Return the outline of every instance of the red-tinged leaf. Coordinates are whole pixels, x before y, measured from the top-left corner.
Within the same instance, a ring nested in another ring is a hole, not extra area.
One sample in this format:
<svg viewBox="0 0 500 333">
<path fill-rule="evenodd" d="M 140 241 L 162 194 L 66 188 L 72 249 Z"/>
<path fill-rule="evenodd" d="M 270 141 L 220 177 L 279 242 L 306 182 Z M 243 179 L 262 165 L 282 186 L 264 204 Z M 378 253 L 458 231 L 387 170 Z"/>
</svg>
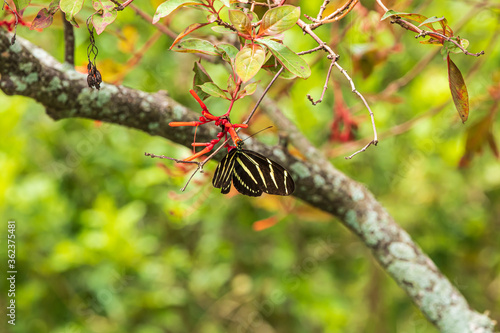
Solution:
<svg viewBox="0 0 500 333">
<path fill-rule="evenodd" d="M 199 0 L 193 0 L 189 1 L 183 0 L 168 0 L 159 5 L 159 6 L 156 11 L 152 21 L 153 24 L 157 23 L 160 19 L 167 16 L 173 12 L 175 10 L 179 8 L 191 5 L 200 5 L 203 3 Z"/>
<path fill-rule="evenodd" d="M 252 227 L 254 231 L 261 231 L 269 228 L 273 226 L 279 222 L 278 218 L 274 216 L 265 219 L 254 222 Z"/>
<path fill-rule="evenodd" d="M 92 4 L 94 9 L 97 11 L 101 10 L 106 11 L 112 11 L 116 6 L 114 3 L 108 0 L 93 0 L 93 2 Z"/>
<path fill-rule="evenodd" d="M 454 64 L 448 55 L 447 59 L 448 65 L 448 76 L 450 88 L 452 96 L 454 103 L 463 123 L 468 119 L 469 111 L 469 105 L 467 88 L 465 82 L 461 73 L 457 66 Z"/>
<path fill-rule="evenodd" d="M 44 8 L 38 12 L 38 13 L 35 18 L 32 22 L 30 28 L 30 30 L 37 29 L 43 29 L 48 27 L 52 24 L 53 20 L 53 16 L 49 13 L 48 9 Z"/>
<path fill-rule="evenodd" d="M 268 35 L 275 35 L 283 32 L 293 27 L 300 17 L 300 7 L 286 5 L 271 9 L 266 12 L 262 18 L 262 22 L 259 31 L 258 36 Z"/>
<path fill-rule="evenodd" d="M 265 61 L 266 55 L 264 50 L 261 45 L 253 44 L 247 44 L 244 48 L 240 50 L 236 56 L 235 61 L 235 70 L 237 74 L 243 82 L 246 82 L 256 75 L 261 68 Z"/>
<path fill-rule="evenodd" d="M 97 34 L 100 35 L 105 29 L 109 24 L 113 23 L 117 16 L 117 11 L 113 9 L 112 11 L 108 11 L 104 10 L 92 16 L 92 23 L 94 27 Z"/>
<path fill-rule="evenodd" d="M 211 22 L 207 23 L 195 23 L 190 25 L 182 32 L 178 35 L 172 44 L 169 49 L 171 49 L 183 38 L 192 32 L 207 25 L 213 23 Z"/>
<path fill-rule="evenodd" d="M 239 10 L 229 10 L 229 18 L 233 26 L 237 31 L 250 35 L 252 34 L 251 20 L 250 19 L 246 14 Z"/>
<path fill-rule="evenodd" d="M 431 37 L 427 40 L 419 41 L 419 43 L 424 44 L 443 45 L 441 41 Z"/>
</svg>

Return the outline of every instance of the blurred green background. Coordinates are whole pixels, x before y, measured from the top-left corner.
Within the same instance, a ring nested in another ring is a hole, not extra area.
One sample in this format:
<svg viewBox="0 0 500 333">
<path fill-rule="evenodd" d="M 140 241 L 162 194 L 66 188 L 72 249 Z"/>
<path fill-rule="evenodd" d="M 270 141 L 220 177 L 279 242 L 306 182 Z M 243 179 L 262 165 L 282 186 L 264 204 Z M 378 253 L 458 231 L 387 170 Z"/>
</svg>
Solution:
<svg viewBox="0 0 500 333">
<path fill-rule="evenodd" d="M 189 155 L 189 150 L 157 137 L 123 127 L 80 119 L 50 120 L 42 106 L 26 98 L 0 95 L 0 221 L 1 267 L 6 267 L 7 219 L 15 219 L 17 248 L 16 327 L 1 323 L 12 332 L 145 332 L 436 332 L 400 288 L 381 270 L 363 244 L 335 219 L 292 198 L 223 196 L 211 186 L 211 176 L 216 163 L 208 164 L 205 175 L 198 174 L 184 193 L 179 191 L 189 177 L 191 169 L 144 157 L 144 151 L 181 158 Z M 485 142 L 483 154 L 475 154 L 466 168 L 457 167 L 466 150 L 468 132 L 499 105 L 489 92 L 500 87 L 499 5 L 491 1 L 478 10 L 475 3 L 464 1 L 401 1 L 385 3 L 394 10 L 446 17 L 452 28 L 462 25 L 457 34 L 470 41 L 470 52 L 486 51 L 486 55 L 478 58 L 458 54 L 451 57 L 464 74 L 469 92 L 471 108 L 469 121 L 463 126 L 450 98 L 446 66 L 437 47 L 419 44 L 413 34 L 383 21 L 374 1 L 367 1 L 336 25 L 315 30 L 341 54 L 340 63 L 352 77 L 359 91 L 370 100 L 382 138 L 378 146 L 347 161 L 343 157 L 358 149 L 329 141 L 334 103 L 341 98 L 360 123 L 356 138 L 368 141 L 372 133 L 369 118 L 342 75 L 334 71 L 331 77 L 341 85 L 342 97 L 329 89 L 323 103 L 312 107 L 304 94 L 319 98 L 329 64 L 315 54 L 307 56 L 314 74 L 307 80 L 279 81 L 269 93 L 314 144 L 322 149 L 336 167 L 367 186 L 478 311 L 490 311 L 491 317 L 500 322 L 500 164 Z M 108 83 L 125 76 L 122 84 L 146 91 L 167 90 L 172 97 L 196 110 L 200 108 L 190 96 L 194 56 L 167 51 L 173 39 L 162 34 L 131 69 L 125 64 L 155 33 L 155 28 L 127 8 L 96 40 L 99 48 L 98 67 Z M 62 24 L 58 13 L 52 26 L 39 33 L 20 26 L 17 33 L 63 60 Z M 86 66 L 88 35 L 83 22 L 91 12 L 86 6 L 77 19 L 82 28 L 76 30 L 76 66 Z M 169 28 L 178 32 L 203 17 L 199 11 L 182 10 L 171 18 Z M 296 52 L 316 46 L 297 27 L 288 32 L 285 39 Z M 213 79 L 222 85 L 227 81 L 227 68 L 203 62 Z M 301 1 L 302 12 L 314 16 L 322 1 Z M 280 222 L 270 228 L 255 232 L 253 223 L 270 218 Z M 246 117 L 251 101 L 238 102 L 233 118 Z M 206 102 L 214 114 L 222 114 L 228 104 L 211 99 Z M 152 16 L 160 1 L 142 1 L 136 5 Z M 388 94 L 389 85 L 413 70 L 409 81 Z M 271 145 L 277 141 L 277 134 L 267 130 L 258 137 Z M 261 113 L 252 126 L 255 131 L 271 122 Z M 0 307 L 6 309 L 7 286 L 2 278 Z M 499 144 L 500 119 L 496 116 L 491 129 Z M 28 7 L 25 17 L 33 17 L 41 6 Z M 271 77 L 264 71 L 257 76 L 265 85 Z"/>
</svg>

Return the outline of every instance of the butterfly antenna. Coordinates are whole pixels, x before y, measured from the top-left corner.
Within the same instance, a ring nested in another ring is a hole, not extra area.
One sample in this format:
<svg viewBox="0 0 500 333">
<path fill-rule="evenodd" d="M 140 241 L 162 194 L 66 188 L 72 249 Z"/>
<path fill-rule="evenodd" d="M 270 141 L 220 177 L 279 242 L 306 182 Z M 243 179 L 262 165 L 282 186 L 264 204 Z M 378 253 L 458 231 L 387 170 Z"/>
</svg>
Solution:
<svg viewBox="0 0 500 333">
<path fill-rule="evenodd" d="M 259 133 L 264 131 L 273 127 L 272 125 L 270 126 L 269 126 L 256 132 L 241 141 L 244 141 L 258 134 Z"/>
</svg>

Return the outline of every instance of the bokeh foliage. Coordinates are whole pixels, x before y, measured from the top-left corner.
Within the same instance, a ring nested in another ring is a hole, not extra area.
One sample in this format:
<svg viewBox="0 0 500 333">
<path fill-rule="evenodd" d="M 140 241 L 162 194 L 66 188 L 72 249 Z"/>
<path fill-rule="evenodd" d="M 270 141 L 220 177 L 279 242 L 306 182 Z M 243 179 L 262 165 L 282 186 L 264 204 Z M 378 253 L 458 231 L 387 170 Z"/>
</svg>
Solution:
<svg viewBox="0 0 500 333">
<path fill-rule="evenodd" d="M 183 192 L 179 192 L 190 172 L 171 163 L 145 158 L 144 151 L 178 157 L 188 156 L 189 150 L 131 129 L 79 119 L 53 121 L 45 115 L 42 107 L 29 99 L 0 95 L 0 214 L 2 225 L 0 244 L 5 244 L 7 219 L 17 220 L 17 321 L 11 332 L 392 332 L 436 332 L 397 286 L 378 266 L 362 243 L 335 219 L 291 198 L 249 198 L 238 195 L 224 197 L 210 186 L 214 163 Z M 447 80 L 446 65 L 435 46 L 421 45 L 407 32 L 379 21 L 380 15 L 369 2 L 337 24 L 316 30 L 324 40 L 336 39 L 341 64 L 351 74 L 359 91 L 367 95 L 374 110 L 379 131 L 386 134 L 377 146 L 347 162 L 336 150 L 340 145 L 328 142 L 334 97 L 330 89 L 323 103 L 312 107 L 304 94 L 320 95 L 328 63 L 319 60 L 316 54 L 306 56 L 314 73 L 308 80 L 279 81 L 270 94 L 307 137 L 332 157 L 332 164 L 367 186 L 478 311 L 490 310 L 492 318 L 500 322 L 500 163 L 488 149 L 474 158 L 467 169 L 457 168 L 464 151 L 467 129 L 487 115 L 494 102 L 486 91 L 500 82 L 499 6 L 474 12 L 469 2 L 397 2 L 392 8 L 434 16 L 445 15 L 452 27 L 462 21 L 460 35 L 471 41 L 470 51 L 487 50 L 482 58 L 452 55 L 464 75 L 471 99 L 470 121 L 462 125 L 451 100 Z M 174 98 L 198 111 L 197 103 L 189 96 L 194 56 L 167 51 L 173 39 L 162 35 L 125 77 L 123 84 L 146 91 L 167 90 Z M 105 81 L 112 81 L 124 70 L 126 61 L 154 34 L 156 29 L 126 8 L 96 41 L 99 48 L 98 65 Z M 18 28 L 18 33 L 63 60 L 62 24 L 58 17 L 44 33 Z M 334 72 L 333 79 L 341 84 L 344 101 L 360 119 L 359 138 L 369 137 L 372 125 L 342 75 Z M 433 51 L 437 54 L 416 76 L 393 94 L 384 96 L 384 90 Z M 170 28 L 177 32 L 198 19 L 198 12 L 185 10 L 171 17 Z M 83 28 L 76 30 L 76 66 L 86 66 L 87 31 Z M 296 52 L 316 46 L 296 27 L 286 33 Z M 228 73 L 222 66 L 203 62 L 213 79 L 223 85 Z M 279 219 L 279 224 L 260 232 L 252 231 L 253 222 L 271 217 Z M 227 103 L 209 99 L 207 104 L 214 114 L 224 113 Z M 420 116 L 398 136 L 389 134 L 392 127 Z M 302 12 L 313 16 L 320 1 L 303 1 Z M 160 1 L 140 1 L 140 8 L 152 15 Z M 235 116 L 245 117 L 252 103 L 240 101 Z M 255 131 L 270 123 L 261 113 L 252 126 Z M 258 134 L 265 142 L 276 143 L 276 133 Z M 89 8 L 76 18 L 82 27 Z M 500 122 L 496 116 L 492 133 L 499 133 Z M 256 77 L 266 83 L 270 77 L 262 72 Z M 29 8 L 25 15 L 35 15 L 39 7 Z M 2 245 L 2 263 L 6 262 L 6 246 Z M 6 308 L 3 295 L 0 306 Z M 6 285 L 2 279 L 2 296 Z"/>
</svg>

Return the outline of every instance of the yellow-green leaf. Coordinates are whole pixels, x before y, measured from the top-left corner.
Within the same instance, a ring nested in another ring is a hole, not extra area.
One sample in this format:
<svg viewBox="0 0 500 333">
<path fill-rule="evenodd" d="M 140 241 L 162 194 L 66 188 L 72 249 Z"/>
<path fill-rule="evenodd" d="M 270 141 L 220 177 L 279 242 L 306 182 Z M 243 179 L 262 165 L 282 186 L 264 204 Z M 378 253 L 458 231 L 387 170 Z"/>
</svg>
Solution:
<svg viewBox="0 0 500 333">
<path fill-rule="evenodd" d="M 229 99 L 224 91 L 213 82 L 207 82 L 202 85 L 199 87 L 203 90 L 202 91 L 209 95 L 216 97 L 227 99 Z"/>
<path fill-rule="evenodd" d="M 246 82 L 256 75 L 264 63 L 266 57 L 264 49 L 260 45 L 254 44 L 247 44 L 244 48 L 240 50 L 236 56 L 235 63 L 235 70 L 236 72 L 243 82 Z"/>
<path fill-rule="evenodd" d="M 84 0 L 61 0 L 59 5 L 62 12 L 64 12 L 67 20 L 69 21 L 82 9 Z"/>
<path fill-rule="evenodd" d="M 306 78 L 311 75 L 311 71 L 307 63 L 298 55 L 289 49 L 284 45 L 270 39 L 263 38 L 258 40 L 258 43 L 262 44 L 268 47 L 269 49 L 281 64 L 293 74 L 297 76 L 302 78 Z"/>
<path fill-rule="evenodd" d="M 186 39 L 177 44 L 173 50 L 173 51 L 185 53 L 200 53 L 210 55 L 219 55 L 219 53 L 213 44 L 205 40 L 193 38 L 189 39 Z"/>
</svg>

